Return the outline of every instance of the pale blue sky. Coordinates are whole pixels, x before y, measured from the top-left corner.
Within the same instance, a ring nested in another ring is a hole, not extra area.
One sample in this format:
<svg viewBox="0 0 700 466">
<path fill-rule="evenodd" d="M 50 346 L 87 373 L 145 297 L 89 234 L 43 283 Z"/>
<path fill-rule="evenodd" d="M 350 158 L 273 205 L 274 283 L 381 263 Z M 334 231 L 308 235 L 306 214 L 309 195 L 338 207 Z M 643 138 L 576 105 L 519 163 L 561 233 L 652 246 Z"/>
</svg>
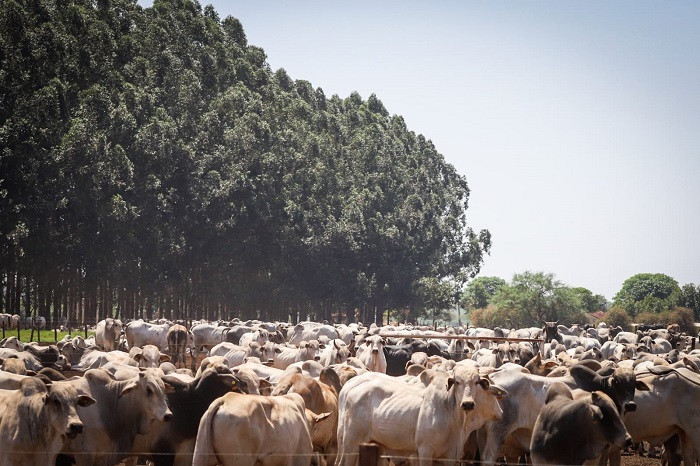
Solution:
<svg viewBox="0 0 700 466">
<path fill-rule="evenodd" d="M 284 68 L 293 79 L 305 79 L 330 95 L 345 97 L 355 90 L 365 99 L 374 92 L 390 113 L 402 115 L 410 129 L 431 139 L 440 153 L 466 177 L 471 189 L 469 223 L 475 229 L 490 229 L 494 244 L 480 275 L 510 278 L 527 270 L 551 273 L 569 286 L 582 286 L 611 300 L 626 279 L 637 273 L 666 273 L 683 284 L 700 284 L 700 183 L 700 2 L 612 1 L 353 1 L 349 2 L 256 0 L 243 2 L 211 1 L 222 19 L 230 14 L 241 21 L 250 44 L 264 48 L 271 69 Z"/>
</svg>

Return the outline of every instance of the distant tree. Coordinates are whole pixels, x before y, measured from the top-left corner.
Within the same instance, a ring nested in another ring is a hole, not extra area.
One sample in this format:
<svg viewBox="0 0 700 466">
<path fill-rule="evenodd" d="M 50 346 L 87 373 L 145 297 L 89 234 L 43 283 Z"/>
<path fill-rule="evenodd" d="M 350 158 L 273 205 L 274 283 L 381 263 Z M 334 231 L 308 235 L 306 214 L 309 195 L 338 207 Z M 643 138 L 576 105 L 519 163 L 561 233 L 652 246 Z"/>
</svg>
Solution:
<svg viewBox="0 0 700 466">
<path fill-rule="evenodd" d="M 504 279 L 497 277 L 477 277 L 468 284 L 462 294 L 461 300 L 461 304 L 465 309 L 472 310 L 486 307 L 489 303 L 492 297 L 496 294 L 498 290 L 507 283 Z"/>
<path fill-rule="evenodd" d="M 676 280 L 669 276 L 664 274 L 659 274 L 642 273 L 633 276 L 625 280 L 620 291 L 615 296 L 613 300 L 613 305 L 622 307 L 631 317 L 635 317 L 639 312 L 652 312 L 656 313 L 670 309 L 679 304 L 681 296 L 681 290 Z"/>
<path fill-rule="evenodd" d="M 510 319 L 505 312 L 491 305 L 489 306 L 472 310 L 470 314 L 470 324 L 477 327 L 492 328 L 499 326 L 502 327 L 506 327 Z"/>
<path fill-rule="evenodd" d="M 601 311 L 605 312 L 609 306 L 604 296 L 600 295 L 594 295 L 589 289 L 582 287 L 576 287 L 571 289 L 578 297 L 581 301 L 584 312 L 593 313 Z"/>
<path fill-rule="evenodd" d="M 418 280 L 416 291 L 418 295 L 419 305 L 423 310 L 422 317 L 433 322 L 433 324 L 438 321 L 449 321 L 451 317 L 450 310 L 454 303 L 454 296 L 455 284 L 449 281 L 442 280 L 432 277 L 425 277 Z"/>
<path fill-rule="evenodd" d="M 576 323 L 583 323 L 588 320 L 576 293 L 556 279 L 554 275 L 541 272 L 534 273 L 530 271 L 514 275 L 511 283 L 501 287 L 491 301 L 503 320 L 499 325 L 514 327 L 539 326 L 545 321 L 558 321 L 569 324 Z"/>
<path fill-rule="evenodd" d="M 692 310 L 694 317 L 695 321 L 700 321 L 700 285 L 696 286 L 693 282 L 685 285 L 681 288 L 681 292 L 680 305 Z"/>
</svg>

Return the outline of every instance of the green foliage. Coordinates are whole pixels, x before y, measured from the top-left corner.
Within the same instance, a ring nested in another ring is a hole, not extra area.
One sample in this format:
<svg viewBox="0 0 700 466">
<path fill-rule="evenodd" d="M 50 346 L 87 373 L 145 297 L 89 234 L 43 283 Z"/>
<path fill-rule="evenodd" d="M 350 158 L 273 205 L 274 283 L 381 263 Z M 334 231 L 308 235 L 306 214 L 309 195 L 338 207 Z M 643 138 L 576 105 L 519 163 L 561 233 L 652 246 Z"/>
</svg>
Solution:
<svg viewBox="0 0 700 466">
<path fill-rule="evenodd" d="M 433 277 L 424 277 L 419 280 L 415 287 L 418 297 L 419 307 L 424 310 L 419 317 L 433 322 L 440 321 L 450 321 L 451 318 L 450 309 L 454 304 L 455 284 L 451 282 L 437 279 Z"/>
<path fill-rule="evenodd" d="M 498 326 L 512 327 L 516 328 L 542 325 L 546 321 L 558 321 L 563 324 L 583 323 L 589 321 L 576 293 L 556 279 L 553 274 L 546 274 L 542 272 L 533 273 L 528 271 L 521 274 L 516 274 L 510 283 L 500 288 L 490 302 L 498 311 L 499 320 Z"/>
<path fill-rule="evenodd" d="M 582 287 L 571 288 L 581 302 L 584 311 L 589 313 L 604 312 L 608 309 L 608 303 L 604 296 L 600 295 L 594 295 L 589 289 Z"/>
<path fill-rule="evenodd" d="M 698 287 L 692 283 L 684 285 L 681 289 L 680 305 L 687 308 L 691 309 L 694 315 L 695 321 L 700 321 L 700 284 Z"/>
<path fill-rule="evenodd" d="M 610 326 L 620 326 L 623 330 L 628 331 L 632 331 L 632 319 L 625 309 L 619 306 L 614 306 L 610 308 L 610 309 L 602 319 L 604 322 Z"/>
<path fill-rule="evenodd" d="M 232 16 L 221 20 L 213 8 L 192 0 L 157 0 L 145 10 L 132 0 L 97 2 L 39 0 L 32 3 L 9 1 L 0 4 L 0 79 L 3 91 L 0 127 L 0 275 L 14 278 L 1 305 L 9 312 L 19 312 L 22 297 L 27 311 L 74 313 L 86 302 L 86 315 L 101 317 L 117 312 L 127 319 L 155 312 L 186 318 L 243 316 L 287 320 L 292 313 L 323 319 L 338 311 L 370 321 L 376 309 L 418 309 L 431 298 L 418 288 L 424 277 L 469 279 L 477 274 L 492 244 L 489 231 L 472 231 L 465 218 L 470 190 L 464 177 L 439 154 L 430 140 L 408 129 L 402 117 L 390 114 L 376 95 L 327 98 L 322 89 L 268 66 L 264 50 L 248 43 L 242 24 Z"/>
<path fill-rule="evenodd" d="M 467 285 L 461 299 L 461 305 L 467 309 L 477 309 L 486 307 L 489 303 L 491 299 L 498 291 L 502 287 L 506 285 L 506 281 L 498 277 L 477 277 Z"/>
<path fill-rule="evenodd" d="M 681 296 L 681 290 L 676 280 L 664 274 L 655 274 L 643 273 L 632 276 L 625 281 L 621 289 L 615 296 L 613 300 L 613 305 L 623 307 L 632 318 L 641 312 L 647 312 L 658 313 L 670 309 L 679 304 Z"/>
</svg>

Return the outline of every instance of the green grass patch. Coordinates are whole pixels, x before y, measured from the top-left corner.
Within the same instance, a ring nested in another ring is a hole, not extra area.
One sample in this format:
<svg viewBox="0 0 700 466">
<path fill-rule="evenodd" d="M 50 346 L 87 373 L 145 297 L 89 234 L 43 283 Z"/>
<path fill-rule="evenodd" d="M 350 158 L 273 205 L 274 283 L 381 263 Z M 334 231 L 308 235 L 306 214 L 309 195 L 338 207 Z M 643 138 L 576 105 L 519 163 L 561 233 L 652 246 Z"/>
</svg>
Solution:
<svg viewBox="0 0 700 466">
<path fill-rule="evenodd" d="M 32 337 L 32 330 L 19 330 L 19 340 L 25 342 L 34 341 L 44 343 L 54 343 L 62 339 L 70 333 L 66 332 L 59 331 L 55 332 L 52 330 L 45 330 L 41 331 L 35 330 Z M 74 329 L 70 334 L 73 336 L 80 336 L 85 337 L 85 333 L 84 329 Z M 18 336 L 18 330 L 5 330 L 3 337 Z M 87 337 L 94 336 L 94 331 L 88 331 Z"/>
</svg>

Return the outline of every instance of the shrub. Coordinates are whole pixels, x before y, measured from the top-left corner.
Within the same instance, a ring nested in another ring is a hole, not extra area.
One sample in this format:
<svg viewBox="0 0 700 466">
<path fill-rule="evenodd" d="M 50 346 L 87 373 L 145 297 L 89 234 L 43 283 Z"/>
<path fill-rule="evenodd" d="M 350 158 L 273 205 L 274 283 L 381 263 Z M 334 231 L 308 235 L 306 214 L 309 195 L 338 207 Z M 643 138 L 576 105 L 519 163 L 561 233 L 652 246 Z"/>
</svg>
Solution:
<svg viewBox="0 0 700 466">
<path fill-rule="evenodd" d="M 696 330 L 694 324 L 694 315 L 691 309 L 683 307 L 674 307 L 672 310 L 667 312 L 668 316 L 668 322 L 665 324 L 679 324 L 681 331 L 689 334 L 690 335 L 696 335 Z"/>
<path fill-rule="evenodd" d="M 666 321 L 668 317 L 661 314 L 648 311 L 646 311 L 638 314 L 634 320 L 636 323 L 650 325 L 657 325 L 655 324 L 667 325 Z"/>
<path fill-rule="evenodd" d="M 632 331 L 632 319 L 622 307 L 618 306 L 613 306 L 606 314 L 603 320 L 610 326 L 620 326 L 623 330 L 628 331 Z"/>
</svg>

